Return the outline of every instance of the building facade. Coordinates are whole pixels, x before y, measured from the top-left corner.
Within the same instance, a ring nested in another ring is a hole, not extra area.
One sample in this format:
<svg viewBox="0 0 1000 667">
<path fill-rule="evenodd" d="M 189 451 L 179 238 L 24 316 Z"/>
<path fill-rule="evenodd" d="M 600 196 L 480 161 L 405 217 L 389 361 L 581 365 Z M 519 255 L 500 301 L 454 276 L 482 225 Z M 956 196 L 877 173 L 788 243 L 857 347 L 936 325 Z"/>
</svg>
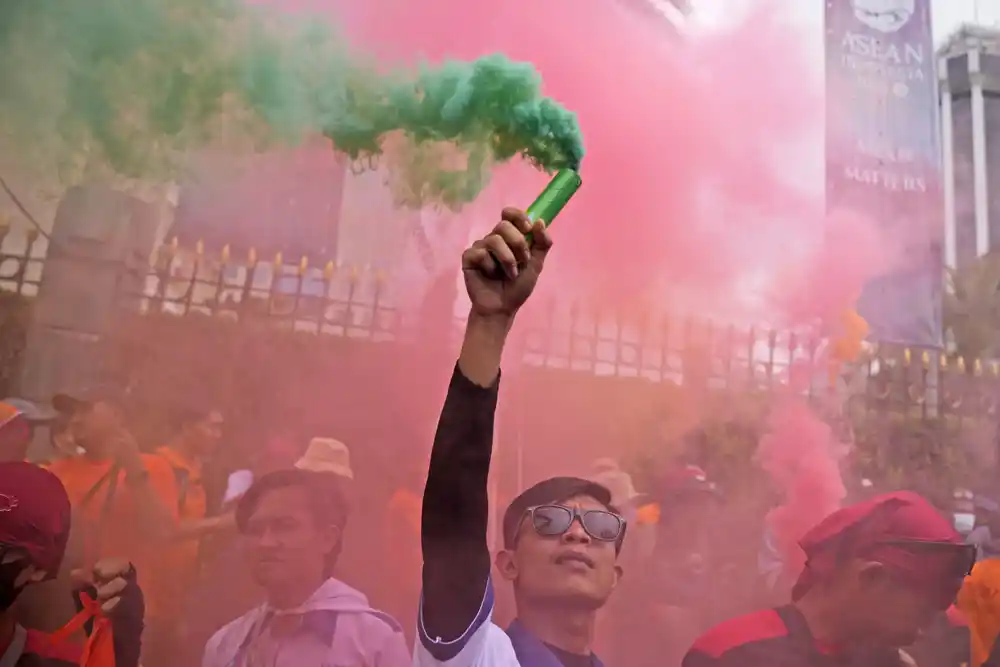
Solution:
<svg viewBox="0 0 1000 667">
<path fill-rule="evenodd" d="M 943 166 L 943 191 L 945 210 L 945 261 L 949 267 L 960 267 L 995 248 L 1000 247 L 1000 30 L 967 25 L 951 37 L 938 52 L 938 73 L 940 89 Z"/>
</svg>

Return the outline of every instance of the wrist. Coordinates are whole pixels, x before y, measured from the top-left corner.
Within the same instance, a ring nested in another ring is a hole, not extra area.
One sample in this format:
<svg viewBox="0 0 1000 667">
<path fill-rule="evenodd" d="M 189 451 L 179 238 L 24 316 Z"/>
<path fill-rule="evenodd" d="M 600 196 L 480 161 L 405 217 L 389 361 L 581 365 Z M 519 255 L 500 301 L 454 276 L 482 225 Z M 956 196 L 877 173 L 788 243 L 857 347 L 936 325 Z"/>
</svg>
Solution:
<svg viewBox="0 0 1000 667">
<path fill-rule="evenodd" d="M 464 376 L 478 386 L 485 387 L 492 386 L 499 374 L 499 367 L 504 347 L 513 322 L 513 315 L 485 315 L 472 311 L 469 316 L 458 364 L 460 370 Z"/>
<path fill-rule="evenodd" d="M 472 309 L 467 320 L 467 329 L 479 331 L 501 337 L 506 337 L 512 327 L 515 315 L 506 313 L 500 313 L 484 314 Z"/>
</svg>

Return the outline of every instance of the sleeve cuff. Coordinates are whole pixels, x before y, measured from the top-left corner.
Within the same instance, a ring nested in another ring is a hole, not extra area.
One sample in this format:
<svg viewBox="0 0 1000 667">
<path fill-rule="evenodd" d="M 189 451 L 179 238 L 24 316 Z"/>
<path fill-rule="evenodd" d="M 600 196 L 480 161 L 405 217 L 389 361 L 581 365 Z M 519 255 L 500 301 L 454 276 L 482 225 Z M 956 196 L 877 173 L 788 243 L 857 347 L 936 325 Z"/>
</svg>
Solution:
<svg viewBox="0 0 1000 667">
<path fill-rule="evenodd" d="M 490 621 L 494 605 L 494 593 L 491 578 L 488 577 L 479 610 L 469 625 L 459 637 L 451 639 L 446 639 L 439 636 L 431 636 L 426 629 L 424 621 L 424 592 L 421 593 L 417 627 L 419 641 L 426 651 L 440 662 L 446 662 L 452 659 L 460 653 L 483 625 Z"/>
<path fill-rule="evenodd" d="M 489 387 L 483 387 L 476 384 L 465 376 L 456 362 L 449 387 L 449 394 L 454 393 L 465 398 L 466 400 L 479 402 L 496 401 L 498 394 L 501 372 Z"/>
</svg>

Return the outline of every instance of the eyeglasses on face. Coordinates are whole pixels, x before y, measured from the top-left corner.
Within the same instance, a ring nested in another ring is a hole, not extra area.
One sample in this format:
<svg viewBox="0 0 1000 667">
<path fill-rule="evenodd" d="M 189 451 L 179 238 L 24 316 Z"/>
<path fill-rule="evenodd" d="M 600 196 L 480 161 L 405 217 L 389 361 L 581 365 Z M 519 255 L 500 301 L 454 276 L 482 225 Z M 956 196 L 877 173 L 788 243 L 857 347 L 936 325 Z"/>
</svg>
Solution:
<svg viewBox="0 0 1000 667">
<path fill-rule="evenodd" d="M 532 527 L 537 534 L 544 537 L 555 537 L 566 533 L 577 519 L 586 533 L 595 540 L 606 542 L 617 542 L 625 531 L 625 520 L 620 516 L 610 511 L 593 509 L 587 510 L 555 504 L 530 507 L 525 513 L 530 519 Z"/>
</svg>

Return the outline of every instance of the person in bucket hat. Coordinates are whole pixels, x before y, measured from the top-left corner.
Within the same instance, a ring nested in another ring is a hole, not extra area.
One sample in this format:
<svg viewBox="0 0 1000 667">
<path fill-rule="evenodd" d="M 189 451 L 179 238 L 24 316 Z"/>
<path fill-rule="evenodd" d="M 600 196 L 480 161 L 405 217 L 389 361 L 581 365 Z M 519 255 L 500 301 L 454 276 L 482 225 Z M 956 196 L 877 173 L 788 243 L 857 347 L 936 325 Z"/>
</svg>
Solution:
<svg viewBox="0 0 1000 667">
<path fill-rule="evenodd" d="M 347 480 L 354 480 L 354 475 L 351 465 L 349 448 L 342 442 L 332 438 L 316 437 L 311 440 L 305 453 L 295 464 L 296 468 L 309 471 L 330 473 Z"/>
</svg>

